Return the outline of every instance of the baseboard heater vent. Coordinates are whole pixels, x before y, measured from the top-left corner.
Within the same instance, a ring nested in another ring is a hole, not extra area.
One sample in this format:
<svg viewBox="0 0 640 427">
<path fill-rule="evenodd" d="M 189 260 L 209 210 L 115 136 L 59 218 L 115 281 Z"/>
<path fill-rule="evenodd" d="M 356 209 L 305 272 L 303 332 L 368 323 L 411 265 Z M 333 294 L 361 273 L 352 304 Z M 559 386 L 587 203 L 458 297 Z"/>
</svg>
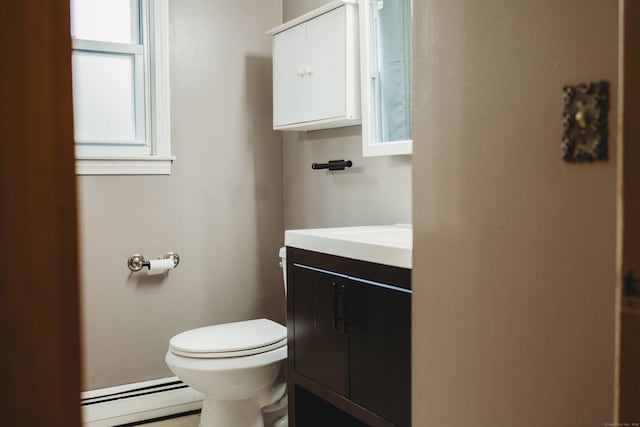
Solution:
<svg viewBox="0 0 640 427">
<path fill-rule="evenodd" d="M 190 388 L 176 377 L 169 377 L 160 379 L 88 391 L 81 394 L 81 405 L 84 427 L 109 427 L 123 424 L 127 424 L 189 412 L 201 409 L 204 395 Z"/>
</svg>

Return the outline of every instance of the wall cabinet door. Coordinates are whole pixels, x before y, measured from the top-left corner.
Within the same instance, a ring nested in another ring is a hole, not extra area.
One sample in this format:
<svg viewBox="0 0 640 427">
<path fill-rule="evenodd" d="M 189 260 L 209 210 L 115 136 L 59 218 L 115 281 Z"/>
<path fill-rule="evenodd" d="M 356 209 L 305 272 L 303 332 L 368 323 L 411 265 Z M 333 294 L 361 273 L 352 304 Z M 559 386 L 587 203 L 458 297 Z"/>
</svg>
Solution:
<svg viewBox="0 0 640 427">
<path fill-rule="evenodd" d="M 346 101 L 345 103 L 346 86 L 345 71 L 346 67 L 345 22 L 345 7 L 339 7 L 307 23 L 307 61 L 309 74 L 306 79 L 308 91 L 307 104 L 307 121 L 328 119 L 334 117 L 340 117 L 345 115 Z"/>
<path fill-rule="evenodd" d="M 303 17 L 284 24 L 267 32 L 274 35 L 273 73 L 274 129 L 289 130 L 309 130 L 354 125 L 361 123 L 358 29 L 357 6 L 349 3 L 338 6 L 334 3 L 327 8 L 320 8 Z"/>
<path fill-rule="evenodd" d="M 290 123 L 297 123 L 306 121 L 307 113 L 307 81 L 304 77 L 306 60 L 306 24 L 301 24 L 276 35 L 274 40 L 273 85 L 274 121 L 274 126 L 279 126 Z"/>
</svg>

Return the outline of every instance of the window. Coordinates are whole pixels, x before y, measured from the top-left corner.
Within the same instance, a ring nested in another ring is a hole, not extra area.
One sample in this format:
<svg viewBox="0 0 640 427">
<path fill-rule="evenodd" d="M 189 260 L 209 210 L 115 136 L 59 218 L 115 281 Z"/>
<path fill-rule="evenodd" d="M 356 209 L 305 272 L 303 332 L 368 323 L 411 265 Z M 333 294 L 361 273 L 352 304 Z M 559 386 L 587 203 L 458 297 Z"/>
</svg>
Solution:
<svg viewBox="0 0 640 427">
<path fill-rule="evenodd" d="M 170 134 L 168 61 L 168 0 L 71 0 L 71 22 L 74 114 L 76 145 L 76 169 L 78 174 L 169 174 L 171 170 Z"/>
</svg>

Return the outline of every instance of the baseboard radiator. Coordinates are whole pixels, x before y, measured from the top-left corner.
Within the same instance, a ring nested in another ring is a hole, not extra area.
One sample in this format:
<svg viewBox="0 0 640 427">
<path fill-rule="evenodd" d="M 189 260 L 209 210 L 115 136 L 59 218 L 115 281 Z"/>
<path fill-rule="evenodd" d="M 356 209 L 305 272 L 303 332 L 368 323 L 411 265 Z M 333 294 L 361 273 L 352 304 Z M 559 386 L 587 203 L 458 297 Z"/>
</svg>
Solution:
<svg viewBox="0 0 640 427">
<path fill-rule="evenodd" d="M 201 409 L 204 395 L 190 388 L 176 377 L 168 377 L 160 379 L 88 391 L 81 393 L 81 404 L 83 423 L 83 427 L 108 427 L 139 422 L 183 413 Z"/>
</svg>

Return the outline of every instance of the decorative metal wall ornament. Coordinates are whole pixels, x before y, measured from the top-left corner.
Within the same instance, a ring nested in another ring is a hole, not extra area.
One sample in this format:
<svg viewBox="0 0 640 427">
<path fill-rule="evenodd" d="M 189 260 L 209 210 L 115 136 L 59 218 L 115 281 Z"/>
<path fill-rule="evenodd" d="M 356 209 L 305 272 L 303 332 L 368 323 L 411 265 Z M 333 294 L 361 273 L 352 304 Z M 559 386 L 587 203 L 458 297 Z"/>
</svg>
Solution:
<svg viewBox="0 0 640 427">
<path fill-rule="evenodd" d="M 608 130 L 607 119 L 609 107 L 609 84 L 606 80 L 598 82 L 583 83 L 573 86 L 564 86 L 564 96 L 565 108 L 563 114 L 563 131 L 562 144 L 563 160 L 571 163 L 582 162 L 603 161 L 608 159 Z"/>
</svg>

